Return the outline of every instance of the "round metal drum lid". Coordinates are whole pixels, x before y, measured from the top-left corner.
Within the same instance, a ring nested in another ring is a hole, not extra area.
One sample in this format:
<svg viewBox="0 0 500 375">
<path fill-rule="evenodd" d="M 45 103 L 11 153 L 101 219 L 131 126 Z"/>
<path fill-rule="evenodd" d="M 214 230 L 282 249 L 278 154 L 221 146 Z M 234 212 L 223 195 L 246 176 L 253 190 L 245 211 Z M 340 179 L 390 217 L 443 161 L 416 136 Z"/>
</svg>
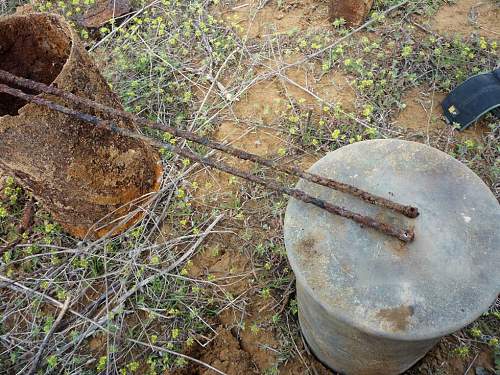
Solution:
<svg viewBox="0 0 500 375">
<path fill-rule="evenodd" d="M 330 153 L 311 167 L 309 171 L 347 183 L 397 202 L 417 206 L 421 215 L 413 220 L 384 208 L 371 205 L 351 196 L 302 180 L 296 186 L 312 195 L 351 210 L 402 227 L 414 227 L 416 236 L 413 242 L 406 244 L 397 239 L 292 198 L 288 205 L 285 218 L 285 243 L 289 260 L 299 283 L 325 309 L 338 319 L 373 335 L 403 340 L 414 340 L 435 338 L 458 330 L 480 316 L 496 298 L 500 290 L 500 207 L 489 188 L 468 168 L 445 153 L 418 143 L 396 140 L 378 140 L 355 143 Z"/>
</svg>

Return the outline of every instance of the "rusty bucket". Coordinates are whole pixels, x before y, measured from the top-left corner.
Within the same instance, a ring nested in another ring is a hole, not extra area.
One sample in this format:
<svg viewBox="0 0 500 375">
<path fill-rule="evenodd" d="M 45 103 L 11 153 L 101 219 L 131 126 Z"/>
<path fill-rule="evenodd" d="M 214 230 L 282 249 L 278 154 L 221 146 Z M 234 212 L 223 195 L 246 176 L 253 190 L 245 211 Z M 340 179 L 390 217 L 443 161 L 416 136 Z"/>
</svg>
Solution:
<svg viewBox="0 0 500 375">
<path fill-rule="evenodd" d="M 329 5 L 329 16 L 331 22 L 341 18 L 345 20 L 348 26 L 358 26 L 364 22 L 370 11 L 372 7 L 374 0 L 330 0 Z"/>
<path fill-rule="evenodd" d="M 143 207 L 150 201 L 152 193 L 159 189 L 162 170 L 157 152 L 147 144 L 140 141 L 119 136 L 107 130 L 94 128 L 90 125 L 65 115 L 0 93 L 0 169 L 13 176 L 38 199 L 64 229 L 76 237 L 99 237 L 111 231 L 116 235 L 142 218 L 137 208 Z M 0 68 L 19 76 L 55 86 L 78 95 L 118 109 L 122 109 L 120 102 L 101 75 L 70 26 L 58 15 L 33 13 L 29 14 L 19 14 L 0 18 Z M 77 108 L 130 129 L 133 125 L 86 108 Z M 40 94 L 52 101 L 75 108 L 72 104 L 58 98 Z"/>
<path fill-rule="evenodd" d="M 311 172 L 341 181 L 386 198 L 417 207 L 421 215 L 415 219 L 410 219 L 381 207 L 372 206 L 346 194 L 304 181 L 299 182 L 297 187 L 317 197 L 391 224 L 407 228 L 413 225 L 416 239 L 408 244 L 296 200 L 290 200 L 285 217 L 285 243 L 289 260 L 296 276 L 299 317 L 302 332 L 313 353 L 329 367 L 347 375 L 393 375 L 402 373 L 416 363 L 443 336 L 459 330 L 479 317 L 495 300 L 500 291 L 500 206 L 488 187 L 470 169 L 447 154 L 422 144 L 398 140 L 378 140 L 357 143 L 332 152 L 312 166 Z"/>
</svg>

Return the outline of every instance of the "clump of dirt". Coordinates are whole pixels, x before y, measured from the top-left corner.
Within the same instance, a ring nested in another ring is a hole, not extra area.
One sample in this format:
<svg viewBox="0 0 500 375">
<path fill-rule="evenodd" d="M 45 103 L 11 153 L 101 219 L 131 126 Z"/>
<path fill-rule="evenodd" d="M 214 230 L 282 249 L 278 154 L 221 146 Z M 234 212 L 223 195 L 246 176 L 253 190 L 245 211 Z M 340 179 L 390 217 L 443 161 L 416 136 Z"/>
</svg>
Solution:
<svg viewBox="0 0 500 375">
<path fill-rule="evenodd" d="M 275 332 L 271 329 L 258 327 L 261 323 L 264 324 L 269 318 L 269 314 L 264 304 L 253 301 L 242 317 L 242 312 L 232 309 L 226 309 L 219 317 L 222 324 L 225 330 L 231 332 L 232 336 L 236 338 L 239 344 L 239 348 L 249 354 L 253 365 L 262 373 L 272 367 L 276 362 L 276 353 L 275 349 L 279 347 L 278 341 L 275 336 Z"/>
<path fill-rule="evenodd" d="M 202 361 L 228 374 L 260 374 L 252 362 L 251 355 L 241 348 L 240 344 L 236 338 L 227 330 L 221 329 L 214 340 L 204 352 L 200 358 Z M 212 375 L 214 371 L 200 367 L 197 374 L 202 375 Z"/>
<path fill-rule="evenodd" d="M 270 368 L 271 368 L 276 361 L 276 352 L 272 350 L 279 346 L 272 330 L 260 329 L 256 332 L 252 332 L 251 325 L 258 317 L 254 314 L 245 321 L 246 329 L 240 332 L 240 340 L 242 348 L 248 353 L 250 354 L 252 359 L 259 369 L 261 373 Z"/>
<path fill-rule="evenodd" d="M 329 14 L 332 21 L 336 19 L 342 18 L 346 20 L 349 26 L 358 26 L 365 20 L 373 5 L 374 0 L 367 0 L 361 1 L 357 0 L 355 1 L 330 1 L 330 9 Z"/>
<path fill-rule="evenodd" d="M 252 360 L 262 374 L 276 363 L 277 355 L 276 350 L 279 346 L 276 336 L 275 330 L 269 326 L 269 321 L 273 312 L 269 308 L 269 302 L 261 298 L 253 298 L 245 310 L 244 314 L 239 310 L 230 308 L 223 311 L 219 317 L 221 322 L 225 328 L 231 331 L 233 335 L 238 338 L 241 348 L 251 355 Z"/>
<path fill-rule="evenodd" d="M 331 370 L 327 368 L 318 361 L 313 359 L 312 355 L 304 358 L 294 358 L 289 361 L 280 368 L 280 374 L 287 375 L 302 375 L 306 374 L 327 375 L 334 375 L 335 373 Z"/>
<path fill-rule="evenodd" d="M 88 349 L 97 357 L 99 357 L 105 349 L 107 345 L 107 339 L 106 335 L 102 334 L 99 334 L 94 336 L 88 340 Z"/>
<path fill-rule="evenodd" d="M 432 28 L 437 32 L 441 34 L 458 34 L 467 36 L 474 32 L 487 38 L 498 39 L 500 35 L 500 8 L 497 1 L 489 0 L 484 1 L 476 0 L 460 0 L 453 4 L 447 4 L 442 6 L 434 17 L 432 23 Z"/>
<path fill-rule="evenodd" d="M 276 350 L 279 346 L 274 329 L 268 327 L 273 311 L 270 307 L 271 299 L 256 298 L 256 283 L 254 266 L 251 259 L 243 250 L 241 242 L 237 237 L 227 234 L 221 234 L 219 238 L 215 238 L 208 242 L 204 250 L 194 257 L 188 271 L 191 278 L 206 279 L 208 275 L 214 276 L 214 281 L 221 288 L 236 297 L 241 296 L 248 301 L 243 310 L 229 306 L 217 315 L 217 319 L 220 324 L 218 333 L 213 342 L 206 348 L 199 348 L 197 356 L 211 365 L 231 375 L 247 373 L 262 373 L 273 366 L 276 362 Z M 226 358 L 229 354 L 242 359 L 243 367 L 235 367 L 226 362 Z M 197 366 L 199 372 L 203 370 Z M 237 372 L 245 370 L 251 372 Z"/>
</svg>

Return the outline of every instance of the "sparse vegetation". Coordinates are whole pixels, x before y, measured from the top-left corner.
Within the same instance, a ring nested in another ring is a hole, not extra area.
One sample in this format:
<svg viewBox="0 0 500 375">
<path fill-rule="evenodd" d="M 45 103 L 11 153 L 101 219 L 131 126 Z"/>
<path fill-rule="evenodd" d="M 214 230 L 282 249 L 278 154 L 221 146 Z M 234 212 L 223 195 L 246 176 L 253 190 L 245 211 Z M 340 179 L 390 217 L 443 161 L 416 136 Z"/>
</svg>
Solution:
<svg viewBox="0 0 500 375">
<path fill-rule="evenodd" d="M 299 332 L 293 273 L 288 265 L 282 235 L 282 221 L 287 200 L 240 179 L 205 169 L 162 149 L 165 174 L 162 189 L 142 221 L 117 238 L 82 242 L 67 236 L 42 208 L 37 205 L 31 230 L 20 234 L 18 229 L 30 195 L 10 177 L 0 178 L 0 247 L 5 247 L 0 260 L 0 374 L 26 373 L 66 299 L 71 298 L 70 308 L 51 338 L 38 372 L 45 374 L 208 374 L 202 366 L 191 362 L 189 356 L 228 372 L 250 360 L 253 370 L 263 374 L 314 373 L 321 365 L 306 352 Z M 435 33 L 429 23 L 436 11 L 450 2 L 439 0 L 417 1 L 385 17 L 382 12 L 400 1 L 377 0 L 371 17 L 378 20 L 367 29 L 316 56 L 310 56 L 352 32 L 342 20 L 327 23 L 324 2 L 314 8 L 306 1 L 285 0 L 242 3 L 230 0 L 175 0 L 133 1 L 134 12 L 94 31 L 79 26 L 78 20 L 95 0 L 34 1 L 35 10 L 60 13 L 72 23 L 128 112 L 230 142 L 246 150 L 305 167 L 329 151 L 365 139 L 400 138 L 424 142 L 447 152 L 473 169 L 500 199 L 500 121 L 488 115 L 474 131 L 460 133 L 444 123 L 433 105 L 421 108 L 428 123 L 417 129 L 405 126 L 396 120 L 407 107 L 409 90 L 421 87 L 430 102 L 473 74 L 493 69 L 498 62 L 498 41 L 477 34 L 448 36 Z M 456 374 L 435 359 L 459 359 L 466 368 L 478 352 L 495 353 L 499 372 L 500 304 L 498 300 L 484 316 L 465 329 L 443 339 L 437 349 L 407 374 Z M 246 359 L 228 365 L 212 354 L 222 331 L 228 331 L 239 340 L 228 352 Z M 206 154 L 211 151 L 163 132 L 149 131 L 147 135 Z M 304 11 L 319 12 L 307 27 L 293 17 L 293 25 L 283 23 L 276 15 Z M 0 13 L 13 13 L 14 3 L 0 3 Z M 240 164 L 262 176 L 272 175 L 266 169 Z M 277 175 L 281 182 L 293 185 L 296 181 Z"/>
</svg>

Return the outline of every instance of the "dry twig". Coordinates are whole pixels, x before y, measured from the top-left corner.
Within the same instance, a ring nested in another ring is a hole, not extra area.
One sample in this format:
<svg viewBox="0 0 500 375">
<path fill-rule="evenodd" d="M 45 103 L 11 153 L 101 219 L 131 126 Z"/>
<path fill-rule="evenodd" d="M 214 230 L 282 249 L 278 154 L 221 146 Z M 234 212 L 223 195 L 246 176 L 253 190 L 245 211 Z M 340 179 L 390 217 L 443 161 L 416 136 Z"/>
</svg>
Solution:
<svg viewBox="0 0 500 375">
<path fill-rule="evenodd" d="M 59 313 L 51 328 L 45 337 L 33 361 L 32 368 L 28 371 L 27 375 L 31 375 L 35 374 L 43 357 L 43 354 L 52 336 L 58 327 L 64 316 L 68 310 L 71 300 L 71 295 L 68 296 L 63 304 Z"/>
</svg>

